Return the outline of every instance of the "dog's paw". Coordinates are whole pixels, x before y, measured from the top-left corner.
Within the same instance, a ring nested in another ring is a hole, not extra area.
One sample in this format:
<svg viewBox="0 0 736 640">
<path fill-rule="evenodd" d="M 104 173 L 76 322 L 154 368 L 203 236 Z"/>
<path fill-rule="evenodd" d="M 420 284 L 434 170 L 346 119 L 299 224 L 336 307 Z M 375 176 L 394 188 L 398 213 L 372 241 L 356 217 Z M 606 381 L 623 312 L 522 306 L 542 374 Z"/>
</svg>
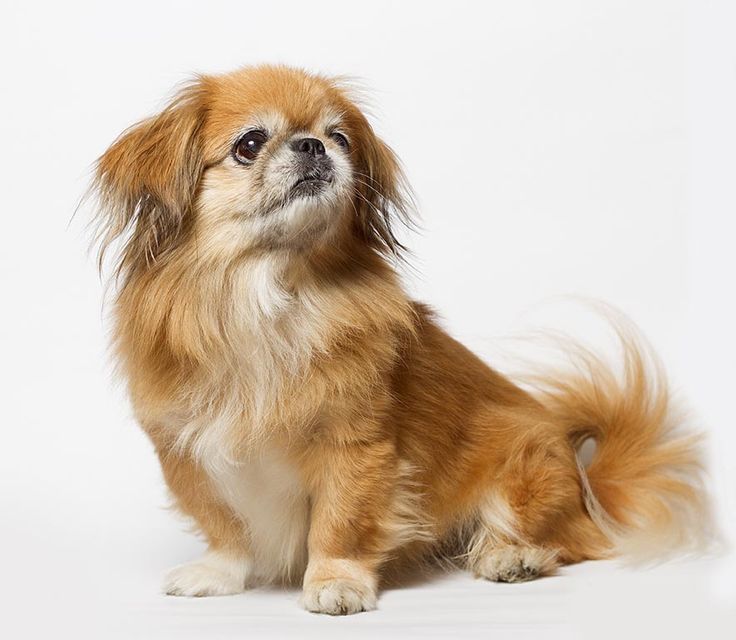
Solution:
<svg viewBox="0 0 736 640">
<path fill-rule="evenodd" d="M 532 547 L 513 545 L 507 545 L 489 550 L 475 564 L 475 572 L 480 577 L 499 582 L 522 582 L 534 579 L 542 575 L 552 573 L 557 566 L 556 552 L 552 550 Z"/>
<path fill-rule="evenodd" d="M 176 567 L 165 576 L 163 591 L 169 595 L 196 597 L 229 595 L 244 592 L 250 566 L 249 561 L 245 558 L 226 555 L 220 552 L 214 552 L 210 551 L 199 560 Z"/>
<path fill-rule="evenodd" d="M 302 602 L 307 611 L 332 615 L 347 615 L 375 609 L 377 597 L 374 589 L 355 580 L 343 578 L 337 578 L 305 585 Z"/>
</svg>

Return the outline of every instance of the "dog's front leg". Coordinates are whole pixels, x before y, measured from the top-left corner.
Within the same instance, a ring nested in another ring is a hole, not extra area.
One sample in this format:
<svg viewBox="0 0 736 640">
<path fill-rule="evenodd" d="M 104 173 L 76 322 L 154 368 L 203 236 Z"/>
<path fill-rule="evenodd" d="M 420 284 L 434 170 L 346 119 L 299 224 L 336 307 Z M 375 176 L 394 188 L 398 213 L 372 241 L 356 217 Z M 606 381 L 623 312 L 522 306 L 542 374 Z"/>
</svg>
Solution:
<svg viewBox="0 0 736 640">
<path fill-rule="evenodd" d="M 398 467 L 393 443 L 386 441 L 320 445 L 318 455 L 311 455 L 312 500 L 311 523 L 308 543 L 309 561 L 304 580 L 303 604 L 311 612 L 335 615 L 349 614 L 375 609 L 378 584 L 378 570 L 392 544 L 389 527 L 392 504 L 395 498 Z"/>
</svg>

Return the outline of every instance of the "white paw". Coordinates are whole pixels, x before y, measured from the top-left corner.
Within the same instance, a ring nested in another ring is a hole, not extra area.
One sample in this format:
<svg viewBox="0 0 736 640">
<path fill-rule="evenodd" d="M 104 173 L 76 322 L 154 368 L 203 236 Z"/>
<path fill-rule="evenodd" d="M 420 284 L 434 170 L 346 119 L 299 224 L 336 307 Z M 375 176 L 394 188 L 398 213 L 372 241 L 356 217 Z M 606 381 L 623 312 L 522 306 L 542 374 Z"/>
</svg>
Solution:
<svg viewBox="0 0 736 640">
<path fill-rule="evenodd" d="M 376 609 L 376 595 L 374 590 L 370 587 L 351 579 L 339 578 L 305 585 L 302 600 L 304 607 L 311 612 L 333 615 L 345 615 Z"/>
<path fill-rule="evenodd" d="M 475 571 L 479 576 L 493 581 L 504 582 L 521 582 L 530 580 L 553 571 L 557 567 L 556 552 L 552 550 L 535 547 L 508 545 L 490 550 L 480 558 L 475 567 Z"/>
<path fill-rule="evenodd" d="M 164 592 L 169 595 L 194 597 L 213 596 L 219 596 L 240 593 L 244 591 L 250 567 L 250 563 L 246 558 L 231 556 L 218 552 L 209 551 L 200 560 L 179 566 L 169 571 L 164 580 Z"/>
</svg>

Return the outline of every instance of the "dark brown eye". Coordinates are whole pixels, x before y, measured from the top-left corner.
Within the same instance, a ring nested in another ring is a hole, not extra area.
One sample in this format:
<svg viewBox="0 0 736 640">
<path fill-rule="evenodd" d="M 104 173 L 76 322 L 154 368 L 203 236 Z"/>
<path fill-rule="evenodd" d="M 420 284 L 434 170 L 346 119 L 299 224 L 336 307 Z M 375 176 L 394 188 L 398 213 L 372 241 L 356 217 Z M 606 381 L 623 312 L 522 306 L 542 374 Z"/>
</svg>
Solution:
<svg viewBox="0 0 736 640">
<path fill-rule="evenodd" d="M 259 152 L 267 140 L 267 136 L 265 132 L 260 130 L 253 130 L 246 133 L 238 139 L 233 148 L 232 154 L 236 161 L 242 164 L 248 164 L 255 160 Z"/>
<path fill-rule="evenodd" d="M 330 134 L 330 138 L 339 146 L 345 150 L 349 149 L 349 143 L 345 135 L 338 132 L 334 132 Z"/>
</svg>

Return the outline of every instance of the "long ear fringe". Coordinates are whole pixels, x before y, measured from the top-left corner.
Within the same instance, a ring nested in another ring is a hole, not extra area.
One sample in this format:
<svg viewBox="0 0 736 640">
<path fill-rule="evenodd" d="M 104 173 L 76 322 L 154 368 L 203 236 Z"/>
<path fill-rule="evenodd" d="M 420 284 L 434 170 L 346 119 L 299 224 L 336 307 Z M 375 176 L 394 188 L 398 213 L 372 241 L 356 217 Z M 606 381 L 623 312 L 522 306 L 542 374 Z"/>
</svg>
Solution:
<svg viewBox="0 0 736 640">
<path fill-rule="evenodd" d="M 397 223 L 412 231 L 417 228 L 417 210 L 415 198 L 398 160 L 393 151 L 385 143 L 379 142 L 382 148 L 380 153 L 384 156 L 380 161 L 384 164 L 379 173 L 383 178 L 375 178 L 370 168 L 368 174 L 358 175 L 358 203 L 363 209 L 361 231 L 367 243 L 382 254 L 400 262 L 406 262 L 409 250 L 398 238 L 395 229 Z"/>
<path fill-rule="evenodd" d="M 102 271 L 108 252 L 115 247 L 113 271 L 115 278 L 156 261 L 174 245 L 183 231 L 186 215 L 191 208 L 195 187 L 203 168 L 198 136 L 204 117 L 203 78 L 198 78 L 182 87 L 161 113 L 137 123 L 122 133 L 96 163 L 94 179 L 85 198 L 96 202 L 96 215 L 93 221 L 93 245 L 98 251 L 98 267 Z"/>
<path fill-rule="evenodd" d="M 343 95 L 360 109 L 369 143 L 369 148 L 364 150 L 363 166 L 357 168 L 356 179 L 356 194 L 359 219 L 359 230 L 365 242 L 384 256 L 406 265 L 410 250 L 397 238 L 397 225 L 414 232 L 419 228 L 416 199 L 396 153 L 376 135 L 367 118 L 374 110 L 368 90 L 360 80 L 350 76 L 338 76 L 330 79 L 331 84 Z"/>
</svg>

